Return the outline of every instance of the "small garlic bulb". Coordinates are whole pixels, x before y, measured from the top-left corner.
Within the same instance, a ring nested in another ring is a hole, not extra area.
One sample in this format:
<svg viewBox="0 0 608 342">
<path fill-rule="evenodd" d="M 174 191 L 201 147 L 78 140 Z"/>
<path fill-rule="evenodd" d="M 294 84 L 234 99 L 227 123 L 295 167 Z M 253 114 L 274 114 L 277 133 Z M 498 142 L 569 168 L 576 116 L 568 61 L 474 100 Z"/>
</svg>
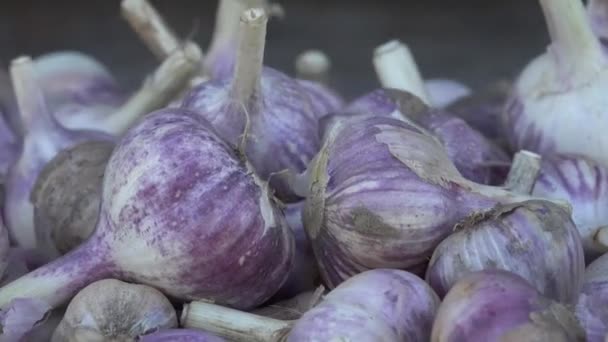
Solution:
<svg viewBox="0 0 608 342">
<path fill-rule="evenodd" d="M 52 342 L 85 342 L 106 341 L 122 342 L 133 341 L 137 337 L 161 329 L 177 328 L 177 319 L 175 310 L 169 301 L 160 291 L 144 285 L 130 284 L 112 278 L 95 282 L 85 288 L 74 297 L 68 306 L 64 317 L 52 337 Z"/>
</svg>

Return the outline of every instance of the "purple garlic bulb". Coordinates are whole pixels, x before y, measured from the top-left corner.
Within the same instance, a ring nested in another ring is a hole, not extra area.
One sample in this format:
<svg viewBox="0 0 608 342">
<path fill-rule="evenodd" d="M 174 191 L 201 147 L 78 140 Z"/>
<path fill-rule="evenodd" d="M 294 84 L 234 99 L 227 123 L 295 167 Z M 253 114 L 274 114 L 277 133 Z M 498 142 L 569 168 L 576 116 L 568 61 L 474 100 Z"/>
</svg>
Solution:
<svg viewBox="0 0 608 342">
<path fill-rule="evenodd" d="M 205 332 L 199 330 L 191 329 L 168 329 L 166 330 L 161 330 L 157 332 L 150 334 L 142 336 L 137 340 L 140 342 L 224 342 L 225 340 L 221 338 Z"/>
<path fill-rule="evenodd" d="M 489 269 L 499 269 L 512 272 L 524 278 L 547 298 L 567 304 L 575 304 L 581 287 L 585 263 L 579 234 L 567 211 L 555 204 L 547 201 L 535 200 L 505 206 L 500 205 L 484 213 L 476 213 L 458 226 L 457 231 L 441 242 L 434 252 L 427 270 L 426 280 L 441 298 L 461 279 L 474 272 Z"/>
<path fill-rule="evenodd" d="M 588 0 L 587 3 L 587 10 L 592 29 L 595 35 L 597 36 L 604 47 L 605 51 L 608 52 L 608 1 L 604 0 Z"/>
<path fill-rule="evenodd" d="M 345 125 L 338 121 L 326 135 L 324 146 L 309 167 L 309 194 L 304 212 L 304 225 L 311 242 L 324 281 L 331 289 L 347 278 L 368 269 L 377 268 L 408 269 L 426 263 L 437 245 L 452 232 L 454 225 L 474 212 L 489 209 L 499 203 L 510 203 L 530 199 L 498 188 L 474 183 L 463 178 L 450 161 L 443 146 L 430 135 L 404 121 L 375 115 L 353 115 Z"/>
<path fill-rule="evenodd" d="M 37 83 L 33 63 L 29 57 L 21 57 L 14 60 L 11 66 L 11 75 L 25 133 L 20 154 L 8 174 L 6 185 L 4 216 L 12 241 L 22 248 L 36 248 L 36 239 L 33 216 L 33 206 L 30 200 L 30 195 L 39 173 L 46 164 L 60 151 L 85 141 L 98 140 L 110 140 L 111 138 L 104 134 L 92 131 L 83 131 L 68 130 L 55 120 L 46 103 L 44 95 Z"/>
<path fill-rule="evenodd" d="M 304 205 L 304 201 L 299 202 L 287 205 L 284 211 L 287 223 L 291 229 L 294 235 L 295 241 L 294 264 L 287 279 L 280 290 L 273 298 L 273 300 L 280 300 L 294 297 L 301 293 L 315 289 L 319 282 L 318 270 L 310 242 L 307 236 L 303 225 L 302 216 L 302 212 Z"/>
<path fill-rule="evenodd" d="M 569 0 L 540 0 L 551 38 L 551 44 L 546 53 L 536 58 L 523 70 L 514 86 L 513 93 L 506 106 L 503 118 L 510 142 L 514 150 L 525 149 L 544 155 L 556 153 L 583 155 L 608 166 L 608 135 L 604 134 L 603 128 L 608 126 L 608 96 L 604 96 L 608 90 L 608 56 L 602 49 L 598 40 L 593 34 L 581 1 Z"/>
<path fill-rule="evenodd" d="M 470 342 L 529 342 L 552 341 L 568 342 L 585 341 L 585 334 L 571 311 L 565 306 L 544 297 L 532 286 L 519 276 L 503 270 L 487 270 L 473 273 L 462 279 L 450 290 L 440 306 L 432 330 L 431 342 L 465 341 Z"/>
<path fill-rule="evenodd" d="M 200 52 L 197 47 L 189 45 L 181 49 L 177 50 L 170 54 L 155 71 L 152 75 L 148 76 L 141 87 L 127 99 L 115 91 L 109 80 L 104 81 L 100 78 L 86 77 L 80 74 L 72 75 L 68 72 L 59 73 L 53 78 L 47 77 L 48 86 L 52 87 L 51 81 L 63 84 L 67 89 L 58 88 L 58 94 L 51 93 L 53 97 L 53 103 L 49 107 L 61 124 L 69 129 L 87 129 L 100 131 L 110 135 L 119 137 L 141 117 L 149 112 L 166 106 L 179 92 L 198 68 L 201 58 Z M 58 56 L 59 61 L 65 63 L 66 56 Z"/>
<path fill-rule="evenodd" d="M 507 173 L 510 162 L 509 156 L 497 146 L 486 138 L 479 132 L 472 128 L 463 120 L 443 110 L 429 108 L 431 101 L 414 59 L 408 47 L 399 41 L 391 41 L 382 45 L 375 50 L 374 64 L 382 85 L 389 90 L 380 90 L 375 94 L 371 94 L 354 102 L 347 111 L 380 114 L 413 121 L 437 137 L 445 147 L 449 157 L 463 176 L 478 183 L 495 185 L 502 184 Z"/>
<path fill-rule="evenodd" d="M 557 200 L 567 201 L 572 207 L 572 218 L 580 234 L 585 254 L 587 264 L 602 254 L 608 252 L 608 210 L 608 169 L 602 165 L 588 158 L 572 155 L 553 155 L 542 159 L 542 167 L 532 192 L 534 196 Z"/>
<path fill-rule="evenodd" d="M 278 197 L 285 201 L 294 201 L 299 198 L 292 192 L 288 184 L 279 177 L 271 177 L 284 170 L 303 171 L 319 149 L 318 122 L 307 93 L 303 90 L 299 83 L 279 71 L 262 66 L 267 17 L 262 9 L 250 9 L 243 13 L 240 49 L 234 77 L 222 78 L 203 83 L 196 87 L 185 97 L 182 107 L 194 111 L 211 122 L 221 137 L 244 152 L 256 171 L 263 180 L 269 180 Z"/>
<path fill-rule="evenodd" d="M 497 146 L 471 127 L 463 120 L 441 109 L 432 109 L 425 106 L 418 98 L 404 91 L 389 89 L 379 89 L 356 100 L 348 107 L 347 112 L 356 113 L 366 113 L 378 115 L 389 116 L 403 120 L 412 120 L 437 138 L 445 148 L 450 159 L 465 178 L 483 184 L 499 185 L 503 183 L 508 172 L 510 161 L 509 156 Z"/>
<path fill-rule="evenodd" d="M 430 102 L 437 108 L 445 108 L 461 99 L 469 96 L 472 94 L 472 90 L 466 85 L 456 81 L 447 79 L 430 79 L 423 82 L 428 94 Z"/>
<path fill-rule="evenodd" d="M 507 147 L 508 142 L 502 120 L 502 116 L 503 110 L 511 90 L 511 82 L 505 81 L 499 81 L 489 85 L 482 90 L 462 98 L 448 106 L 447 110 L 457 116 L 465 120 L 470 126 L 501 147 Z"/>
<path fill-rule="evenodd" d="M 106 67 L 92 57 L 76 51 L 61 51 L 42 55 L 33 61 L 38 82 L 44 93 L 49 108 L 54 112 L 59 108 L 68 104 L 95 104 L 111 106 L 118 106 L 124 98 L 124 94 L 115 79 Z M 58 120 L 65 126 L 64 117 L 58 116 Z"/>
<path fill-rule="evenodd" d="M 322 302 L 308 311 L 295 323 L 286 340 L 290 342 L 348 340 L 371 341 L 418 341 L 423 342 L 429 340 L 432 325 L 439 303 L 438 297 L 426 283 L 416 276 L 404 271 L 384 269 L 376 269 L 359 274 L 347 280 L 324 297 Z"/>
<path fill-rule="evenodd" d="M 608 254 L 604 254 L 589 265 L 586 270 L 581 294 L 576 305 L 576 315 L 579 321 L 586 332 L 588 342 L 604 342 L 607 335 L 608 337 Z"/>
<path fill-rule="evenodd" d="M 151 286 L 176 299 L 183 300 L 203 299 L 238 308 L 252 308 L 264 302 L 277 292 L 286 278 L 292 265 L 294 244 L 293 235 L 268 192 L 267 187 L 231 147 L 222 140 L 207 121 L 186 110 L 172 108 L 149 114 L 123 137 L 112 153 L 105 172 L 100 213 L 95 231 L 89 239 L 71 252 L 0 288 L 0 308 L 17 297 L 32 297 L 44 300 L 54 307 L 61 305 L 90 283 L 101 279 L 112 278 Z"/>
</svg>

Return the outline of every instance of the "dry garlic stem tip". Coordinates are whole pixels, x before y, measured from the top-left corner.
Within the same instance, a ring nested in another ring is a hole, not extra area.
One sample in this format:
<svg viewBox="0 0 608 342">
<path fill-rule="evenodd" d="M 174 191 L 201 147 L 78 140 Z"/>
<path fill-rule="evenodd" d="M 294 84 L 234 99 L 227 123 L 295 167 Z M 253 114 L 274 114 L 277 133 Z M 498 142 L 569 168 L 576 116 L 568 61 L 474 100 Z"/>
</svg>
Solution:
<svg viewBox="0 0 608 342">
<path fill-rule="evenodd" d="M 146 0 L 123 0 L 121 5 L 122 15 L 148 47 L 158 58 L 162 60 L 166 58 L 173 52 L 182 47 L 176 36 L 153 6 Z"/>
<path fill-rule="evenodd" d="M 552 43 L 550 47 L 550 51 L 556 60 L 561 75 L 576 84 L 587 81 L 606 65 L 606 60 L 599 41 L 592 32 L 582 1 L 574 0 L 539 0 L 544 13 Z"/>
<path fill-rule="evenodd" d="M 56 125 L 52 115 L 48 111 L 43 93 L 38 84 L 32 60 L 30 56 L 21 56 L 11 61 L 10 72 L 12 83 L 23 125 L 26 131 L 34 130 L 37 127 L 45 130 Z"/>
<path fill-rule="evenodd" d="M 530 194 L 533 188 L 541 168 L 541 156 L 529 151 L 523 150 L 516 153 L 507 178 L 505 185 L 506 188 L 514 192 L 521 194 Z"/>
<path fill-rule="evenodd" d="M 292 322 L 279 320 L 244 312 L 229 308 L 202 302 L 192 302 L 184 306 L 180 320 L 182 327 L 200 329 L 236 342 L 244 341 L 251 342 L 279 341 L 283 337 L 289 332 L 293 324 Z"/>
<path fill-rule="evenodd" d="M 385 88 L 392 88 L 407 91 L 419 97 L 425 104 L 430 105 L 430 99 L 419 71 L 413 56 L 409 48 L 404 44 L 397 40 L 393 40 L 377 47 L 374 51 L 373 63 L 381 84 Z"/>
<path fill-rule="evenodd" d="M 144 83 L 142 87 L 119 109 L 119 112 L 109 116 L 109 120 L 108 125 L 114 133 L 121 135 L 141 116 L 164 106 L 172 100 L 187 83 L 196 71 L 202 57 L 201 51 L 196 44 L 186 44 L 185 49 L 179 49 L 172 53 Z"/>
<path fill-rule="evenodd" d="M 321 83 L 327 83 L 329 78 L 329 71 L 331 67 L 331 62 L 328 56 L 323 52 L 319 50 L 309 50 L 302 53 L 297 57 L 295 65 L 296 71 L 296 76 L 301 79 L 315 81 Z"/>
<path fill-rule="evenodd" d="M 249 99 L 255 92 L 259 84 L 263 66 L 263 61 L 265 45 L 266 29 L 268 19 L 265 11 L 261 8 L 254 8 L 246 10 L 242 13 L 240 21 L 241 32 L 238 50 L 238 54 L 233 85 L 236 99 L 238 103 L 247 103 Z"/>
<path fill-rule="evenodd" d="M 269 16 L 278 18 L 279 19 L 284 19 L 286 14 L 284 8 L 281 4 L 277 3 L 272 3 L 267 6 L 268 8 Z"/>
<path fill-rule="evenodd" d="M 608 226 L 602 226 L 597 229 L 594 238 L 595 242 L 599 244 L 599 245 L 603 247 L 608 248 Z"/>
</svg>

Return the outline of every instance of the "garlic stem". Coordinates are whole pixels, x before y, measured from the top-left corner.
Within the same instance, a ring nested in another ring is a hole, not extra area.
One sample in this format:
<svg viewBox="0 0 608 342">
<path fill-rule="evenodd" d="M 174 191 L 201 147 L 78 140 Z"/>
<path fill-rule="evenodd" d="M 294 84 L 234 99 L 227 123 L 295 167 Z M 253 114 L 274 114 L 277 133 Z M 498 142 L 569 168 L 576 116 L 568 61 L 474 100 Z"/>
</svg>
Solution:
<svg viewBox="0 0 608 342">
<path fill-rule="evenodd" d="M 259 7 L 264 8 L 267 4 L 267 0 L 220 0 L 217 10 L 214 31 L 209 51 L 221 50 L 226 45 L 237 40 L 239 32 L 239 26 L 241 14 L 246 10 L 250 8 Z"/>
<path fill-rule="evenodd" d="M 108 127 L 108 131 L 116 135 L 121 135 L 138 119 L 143 115 L 162 107 L 172 100 L 177 93 L 186 85 L 190 78 L 196 71 L 200 63 L 202 56 L 200 51 L 195 44 L 189 44 L 185 48 L 174 51 L 144 83 L 140 89 L 116 112 L 106 117 L 106 121 L 103 127 Z"/>
<path fill-rule="evenodd" d="M 121 4 L 121 11 L 123 16 L 147 46 L 160 60 L 164 60 L 172 53 L 182 47 L 180 41 L 153 6 L 146 0 L 123 0 Z"/>
<path fill-rule="evenodd" d="M 374 51 L 373 63 L 381 84 L 385 88 L 390 88 L 407 91 L 417 96 L 427 105 L 431 105 L 429 96 L 413 56 L 409 48 L 404 44 L 397 40 L 393 40 L 377 47 Z"/>
<path fill-rule="evenodd" d="M 5 308 L 14 298 L 29 298 L 42 300 L 55 308 L 69 300 L 81 289 L 91 282 L 105 278 L 111 275 L 111 268 L 104 253 L 94 247 L 99 239 L 92 238 L 73 251 L 60 258 L 33 271 L 7 284 L 0 288 L 0 308 Z"/>
<path fill-rule="evenodd" d="M 285 336 L 290 330 L 293 324 L 292 322 L 279 320 L 237 310 L 213 304 L 202 302 L 192 302 L 189 304 L 185 304 L 182 313 L 180 321 L 182 327 L 200 329 L 230 340 L 236 342 L 263 342 L 282 341 Z"/>
<path fill-rule="evenodd" d="M 529 194 L 531 193 L 541 168 L 541 156 L 535 153 L 525 150 L 521 150 L 515 154 L 507 179 L 504 186 L 511 191 L 521 194 Z"/>
<path fill-rule="evenodd" d="M 323 51 L 317 50 L 307 50 L 300 54 L 296 59 L 295 66 L 297 78 L 318 82 L 323 84 L 327 84 L 329 79 L 329 71 L 331 67 L 331 62 L 328 56 Z"/>
<path fill-rule="evenodd" d="M 550 51 L 555 59 L 562 79 L 570 81 L 569 85 L 580 85 L 586 83 L 602 69 L 606 67 L 607 63 L 599 42 L 591 30 L 582 1 L 578 0 L 539 0 L 543 10 L 551 39 Z"/>
<path fill-rule="evenodd" d="M 38 131 L 48 135 L 50 131 L 62 130 L 63 128 L 55 119 L 53 115 L 49 110 L 42 90 L 38 84 L 36 75 L 32 59 L 28 56 L 22 56 L 12 60 L 10 68 L 10 74 L 18 108 L 21 115 L 21 122 L 25 133 L 31 133 Z"/>
<path fill-rule="evenodd" d="M 250 99 L 256 92 L 259 85 L 263 66 L 263 61 L 266 33 L 266 27 L 268 19 L 264 9 L 260 8 L 254 8 L 244 11 L 241 17 L 241 31 L 236 65 L 232 88 L 236 101 L 246 106 Z"/>
</svg>

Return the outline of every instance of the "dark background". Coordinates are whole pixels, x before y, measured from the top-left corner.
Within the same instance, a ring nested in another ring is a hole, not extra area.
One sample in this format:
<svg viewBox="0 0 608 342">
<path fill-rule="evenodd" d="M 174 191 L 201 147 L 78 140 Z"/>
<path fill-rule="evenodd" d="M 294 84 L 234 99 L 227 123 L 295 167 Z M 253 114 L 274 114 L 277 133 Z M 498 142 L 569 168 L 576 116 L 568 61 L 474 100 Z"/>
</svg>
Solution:
<svg viewBox="0 0 608 342">
<path fill-rule="evenodd" d="M 344 94 L 351 97 L 372 89 L 377 83 L 371 63 L 371 55 L 374 47 L 392 38 L 398 38 L 410 45 L 425 78 L 438 77 L 454 78 L 477 88 L 498 78 L 514 77 L 530 59 L 545 49 L 548 39 L 538 2 L 531 0 L 492 1 L 488 0 L 428 0 L 424 1 L 390 0 L 284 0 L 279 2 L 284 6 L 287 16 L 282 20 L 272 20 L 269 29 L 266 57 L 267 64 L 292 73 L 294 57 L 304 49 L 317 48 L 325 50 L 333 60 L 333 80 L 336 87 Z M 52 50 L 75 49 L 93 55 L 107 65 L 127 88 L 135 87 L 156 63 L 155 59 L 137 38 L 120 16 L 118 0 L 58 0 L 48 1 L 0 0 L 0 59 L 5 67 L 8 61 L 18 54 L 38 55 Z M 210 39 L 217 2 L 213 0 L 158 0 L 152 2 L 180 35 L 187 35 L 195 30 L 195 38 L 205 50 Z"/>
</svg>

